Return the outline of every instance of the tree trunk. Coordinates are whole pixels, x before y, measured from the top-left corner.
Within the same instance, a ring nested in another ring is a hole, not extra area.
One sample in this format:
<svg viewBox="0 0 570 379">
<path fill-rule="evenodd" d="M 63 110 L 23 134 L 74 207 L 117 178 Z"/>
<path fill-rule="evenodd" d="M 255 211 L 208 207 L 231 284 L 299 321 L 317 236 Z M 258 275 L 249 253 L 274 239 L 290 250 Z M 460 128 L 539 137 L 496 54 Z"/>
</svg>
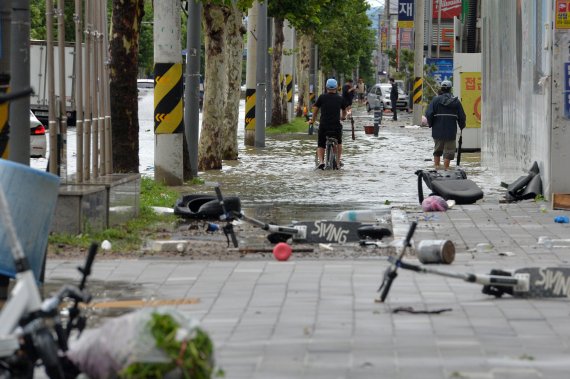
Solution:
<svg viewBox="0 0 570 379">
<path fill-rule="evenodd" d="M 297 116 L 302 116 L 305 106 L 308 112 L 310 112 L 309 105 L 310 96 L 309 89 L 309 79 L 310 57 L 310 48 L 312 41 L 312 36 L 303 34 L 299 37 L 300 55 L 300 64 L 298 85 L 299 93 L 297 112 Z"/>
<path fill-rule="evenodd" d="M 226 46 L 226 31 L 228 18 L 231 10 L 226 6 L 208 3 L 203 3 L 203 17 L 205 49 L 205 76 L 204 85 L 205 89 L 204 96 L 203 113 L 198 156 L 199 160 L 198 165 L 199 170 L 222 169 L 222 148 L 224 113 L 227 85 L 227 68 L 224 50 Z"/>
<path fill-rule="evenodd" d="M 286 97 L 286 91 L 284 95 L 282 88 L 284 77 L 282 80 L 282 71 L 281 69 L 283 53 L 284 33 L 283 34 L 284 22 L 283 18 L 274 18 L 274 32 L 273 55 L 273 65 L 272 76 L 273 100 L 271 125 L 278 126 L 286 123 L 288 118 L 283 118 L 284 113 L 283 110 L 283 97 Z"/>
<path fill-rule="evenodd" d="M 242 23 L 243 13 L 235 5 L 232 6 L 227 25 L 228 29 L 226 48 L 225 47 L 227 66 L 227 95 L 224 112 L 224 126 L 222 146 L 222 159 L 227 160 L 236 160 L 238 157 L 238 142 L 237 137 L 239 118 L 239 105 L 241 92 L 240 88 L 241 84 L 243 52 L 243 36 L 246 31 Z"/>
<path fill-rule="evenodd" d="M 144 15 L 144 0 L 113 0 L 113 6 L 110 42 L 110 91 L 111 117 L 113 121 L 112 136 L 112 151 L 114 172 L 139 172 L 139 132 L 138 109 L 137 69 L 132 69 L 138 67 L 139 38 L 141 21 Z"/>
</svg>

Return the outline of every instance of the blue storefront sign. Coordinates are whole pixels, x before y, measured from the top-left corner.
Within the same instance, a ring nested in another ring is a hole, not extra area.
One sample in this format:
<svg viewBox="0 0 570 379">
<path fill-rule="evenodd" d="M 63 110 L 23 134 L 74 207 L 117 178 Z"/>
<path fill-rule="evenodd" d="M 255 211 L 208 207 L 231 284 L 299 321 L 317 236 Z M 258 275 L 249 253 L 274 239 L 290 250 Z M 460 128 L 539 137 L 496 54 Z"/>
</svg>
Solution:
<svg viewBox="0 0 570 379">
<path fill-rule="evenodd" d="M 435 79 L 435 80 L 439 85 L 444 80 L 448 80 L 453 81 L 453 58 L 426 58 L 426 65 L 436 65 L 436 70 L 432 72 L 431 76 Z"/>
</svg>

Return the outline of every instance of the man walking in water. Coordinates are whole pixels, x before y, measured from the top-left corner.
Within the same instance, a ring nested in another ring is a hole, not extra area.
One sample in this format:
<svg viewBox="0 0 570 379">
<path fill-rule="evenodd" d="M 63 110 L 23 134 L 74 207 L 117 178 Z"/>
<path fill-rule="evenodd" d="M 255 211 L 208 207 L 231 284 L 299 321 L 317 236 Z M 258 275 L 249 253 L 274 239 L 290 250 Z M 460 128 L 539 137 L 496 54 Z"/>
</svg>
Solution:
<svg viewBox="0 0 570 379">
<path fill-rule="evenodd" d="M 399 95 L 398 87 L 396 83 L 395 82 L 394 78 L 390 78 L 391 87 L 390 96 L 391 103 L 393 115 L 393 120 L 397 120 L 397 102 Z"/>
<path fill-rule="evenodd" d="M 440 159 L 443 154 L 444 159 L 444 169 L 448 170 L 451 160 L 455 158 L 457 125 L 462 131 L 465 127 L 466 121 L 466 116 L 462 105 L 458 98 L 453 96 L 451 92 L 452 85 L 450 81 L 444 80 L 441 85 L 441 90 L 442 94 L 433 98 L 426 111 L 426 117 L 430 128 L 432 128 L 432 135 L 434 142 L 434 153 L 433 151 L 435 170 L 440 169 Z"/>
<path fill-rule="evenodd" d="M 337 148 L 337 154 L 339 166 L 342 166 L 341 156 L 342 154 L 342 127 L 341 120 L 346 119 L 347 113 L 347 106 L 342 97 L 337 92 L 338 88 L 338 84 L 335 79 L 331 78 L 326 81 L 326 92 L 320 95 L 313 106 L 312 118 L 308 123 L 313 124 L 318 116 L 319 110 L 321 111 L 320 122 L 318 132 L 318 146 L 317 150 L 318 164 L 317 169 L 324 169 L 324 153 L 326 145 L 326 137 L 331 136 L 337 139 L 338 143 Z"/>
</svg>

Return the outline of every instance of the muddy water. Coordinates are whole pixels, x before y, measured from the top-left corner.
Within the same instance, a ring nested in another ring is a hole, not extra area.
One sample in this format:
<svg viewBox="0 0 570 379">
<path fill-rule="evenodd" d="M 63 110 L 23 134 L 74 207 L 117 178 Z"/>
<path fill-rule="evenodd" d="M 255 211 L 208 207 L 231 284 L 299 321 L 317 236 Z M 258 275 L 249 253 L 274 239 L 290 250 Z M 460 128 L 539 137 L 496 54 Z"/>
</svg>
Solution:
<svg viewBox="0 0 570 379">
<path fill-rule="evenodd" d="M 364 133 L 364 125 L 372 125 L 373 119 L 362 107 L 354 110 L 356 118 L 356 139 L 352 141 L 349 122 L 344 125 L 343 152 L 344 168 L 338 171 L 328 171 L 314 170 L 315 164 L 316 135 L 305 133 L 275 136 L 266 136 L 266 148 L 244 147 L 243 140 L 244 101 L 240 107 L 240 125 L 238 129 L 239 157 L 238 161 L 224 161 L 222 171 L 199 172 L 199 177 L 209 182 L 220 182 L 224 194 L 240 196 L 245 208 L 259 216 L 268 213 L 277 221 L 287 221 L 329 216 L 347 209 L 364 209 L 380 207 L 387 203 L 394 205 L 417 205 L 418 201 L 416 169 L 432 169 L 432 141 L 430 128 L 402 126 L 412 124 L 411 114 L 402 113 L 398 122 L 391 121 L 389 116 L 384 118 L 378 137 Z M 139 122 L 140 172 L 151 177 L 154 173 L 153 92 L 140 92 L 139 103 Z M 469 178 L 477 183 L 485 193 L 485 201 L 497 201 L 503 194 L 499 179 L 480 167 L 480 153 L 462 153 L 462 164 Z M 68 131 L 68 149 L 69 173 L 75 173 L 75 128 Z M 44 169 L 48 162 L 43 159 L 33 160 L 32 165 Z M 424 193 L 429 193 L 424 185 Z"/>
</svg>

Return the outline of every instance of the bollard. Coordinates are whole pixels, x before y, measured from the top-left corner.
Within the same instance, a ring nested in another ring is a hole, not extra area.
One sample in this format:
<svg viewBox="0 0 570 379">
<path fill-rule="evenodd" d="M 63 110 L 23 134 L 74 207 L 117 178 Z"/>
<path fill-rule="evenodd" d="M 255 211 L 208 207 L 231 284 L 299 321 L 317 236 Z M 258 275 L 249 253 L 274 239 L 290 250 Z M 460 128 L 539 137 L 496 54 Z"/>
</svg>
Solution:
<svg viewBox="0 0 570 379">
<path fill-rule="evenodd" d="M 421 263 L 441 263 L 450 264 L 453 262 L 455 255 L 455 248 L 453 242 L 449 240 L 421 240 L 416 248 L 417 256 Z"/>
<path fill-rule="evenodd" d="M 382 109 L 378 106 L 377 105 L 374 109 L 374 136 L 377 137 L 378 137 L 379 132 L 380 124 L 382 120 Z"/>
</svg>

